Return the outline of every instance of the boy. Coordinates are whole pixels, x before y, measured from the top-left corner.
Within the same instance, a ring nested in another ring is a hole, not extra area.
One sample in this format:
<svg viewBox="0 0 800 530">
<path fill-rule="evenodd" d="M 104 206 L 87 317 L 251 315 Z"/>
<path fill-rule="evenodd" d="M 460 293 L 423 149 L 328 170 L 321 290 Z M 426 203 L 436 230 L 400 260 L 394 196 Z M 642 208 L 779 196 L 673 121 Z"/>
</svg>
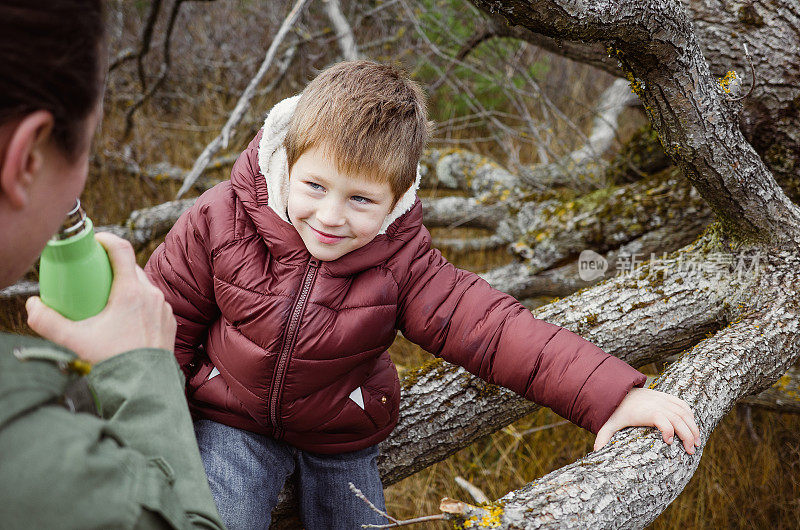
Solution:
<svg viewBox="0 0 800 530">
<path fill-rule="evenodd" d="M 569 331 L 538 320 L 511 297 L 493 289 L 474 274 L 454 268 L 431 245 L 416 192 L 420 180 L 416 168 L 428 135 L 427 113 L 421 88 L 390 67 L 365 61 L 339 63 L 322 72 L 300 95 L 275 105 L 260 132 L 236 162 L 230 180 L 205 193 L 177 223 L 145 267 L 150 279 L 163 290 L 179 321 L 175 353 L 188 378 L 187 394 L 211 488 L 224 521 L 230 528 L 267 528 L 278 494 L 288 476 L 296 471 L 301 514 L 306 528 L 353 528 L 382 521 L 346 488 L 351 481 L 380 508 L 385 504 L 376 464 L 377 444 L 387 437 L 397 422 L 400 392 L 397 374 L 387 352 L 399 328 L 408 339 L 492 383 L 502 385 L 542 404 L 606 439 L 624 425 L 660 425 L 668 442 L 676 431 L 692 453 L 696 426 L 686 403 L 663 393 L 632 388 L 644 384 L 644 375 Z"/>
</svg>

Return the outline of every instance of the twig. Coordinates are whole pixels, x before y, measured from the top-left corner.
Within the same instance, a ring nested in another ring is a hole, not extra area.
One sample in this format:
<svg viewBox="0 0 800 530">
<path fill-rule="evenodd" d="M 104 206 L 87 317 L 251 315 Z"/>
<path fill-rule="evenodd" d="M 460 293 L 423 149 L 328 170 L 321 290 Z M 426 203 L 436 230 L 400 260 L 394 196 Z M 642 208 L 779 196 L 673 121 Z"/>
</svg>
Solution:
<svg viewBox="0 0 800 530">
<path fill-rule="evenodd" d="M 152 84 L 150 88 L 145 90 L 144 78 L 141 78 L 142 89 L 145 91 L 130 107 L 126 113 L 125 120 L 125 128 L 123 134 L 123 139 L 128 139 L 133 127 L 133 116 L 138 109 L 159 89 L 165 80 L 171 65 L 170 46 L 171 48 L 171 39 L 177 17 L 184 0 L 175 0 L 171 10 L 169 18 L 163 46 L 162 63 L 157 80 Z M 141 70 L 140 76 L 144 74 Z"/>
<path fill-rule="evenodd" d="M 747 93 L 740 97 L 730 98 L 726 98 L 730 101 L 740 101 L 750 96 L 753 91 L 755 86 L 756 74 L 755 68 L 750 54 L 746 43 L 743 43 L 746 58 L 751 68 L 751 84 L 750 88 Z"/>
<path fill-rule="evenodd" d="M 152 38 L 153 30 L 157 20 L 157 16 L 160 9 L 161 0 L 151 4 L 151 10 L 148 14 L 148 19 L 142 33 L 141 44 L 139 51 L 129 47 L 123 50 L 114 57 L 111 61 L 108 68 L 109 73 L 129 61 L 135 59 L 143 58 L 149 51 Z M 199 2 L 213 2 L 216 0 L 182 0 L 180 1 Z"/>
<path fill-rule="evenodd" d="M 393 528 L 403 526 L 407 526 L 427 522 L 439 520 L 446 520 L 446 516 L 443 514 L 437 514 L 435 515 L 423 516 L 406 520 L 401 520 L 396 523 L 381 525 L 367 524 L 362 526 L 362 528 Z"/>
<path fill-rule="evenodd" d="M 152 36 L 154 29 L 162 4 L 162 0 L 154 0 L 149 13 L 147 22 L 143 31 L 142 46 L 136 56 L 138 76 L 142 90 L 146 90 L 146 82 L 144 70 L 144 58 L 149 52 L 152 40 Z"/>
<path fill-rule="evenodd" d="M 436 520 L 444 520 L 446 515 L 440 514 L 415 518 L 407 520 L 397 520 L 379 509 L 351 482 L 348 484 L 350 489 L 357 497 L 363 501 L 374 511 L 391 522 L 390 524 L 377 525 L 373 524 L 364 524 L 360 526 L 363 528 L 392 528 Z"/>
<path fill-rule="evenodd" d="M 336 31 L 336 35 L 343 58 L 348 61 L 355 60 L 362 58 L 357 46 L 352 28 L 343 14 L 340 5 L 339 0 L 323 0 L 324 7 L 327 15 Z"/>
<path fill-rule="evenodd" d="M 752 442 L 756 445 L 760 444 L 760 438 L 756 432 L 753 424 L 752 417 L 752 407 L 749 405 L 741 405 L 740 411 L 742 414 L 745 425 Z"/>
<path fill-rule="evenodd" d="M 567 419 L 560 421 L 544 425 L 531 428 L 519 433 L 520 436 L 523 436 L 537 432 L 570 423 Z"/>
<path fill-rule="evenodd" d="M 214 154 L 222 148 L 226 148 L 233 130 L 241 119 L 261 80 L 271 65 L 279 46 L 299 16 L 302 10 L 310 0 L 297 0 L 281 26 L 278 32 L 273 40 L 259 69 L 246 88 L 219 135 L 211 142 L 205 148 L 186 177 L 186 179 L 177 194 L 178 199 L 191 188 L 194 182 L 199 176 Z"/>
<path fill-rule="evenodd" d="M 481 102 L 474 95 L 468 86 L 464 85 L 458 77 L 453 76 L 453 78 L 448 77 L 442 69 L 438 67 L 434 62 L 429 63 L 445 81 L 457 92 L 466 96 L 466 102 L 474 112 L 482 112 L 490 117 L 490 122 L 509 136 L 518 136 L 519 132 L 494 119 L 493 119 Z M 419 20 L 407 2 L 403 0 L 401 4 L 409 19 L 412 23 L 417 33 L 427 45 L 432 52 L 439 57 L 447 61 L 453 61 L 453 59 L 440 50 L 430 39 L 422 28 Z M 511 155 L 501 137 L 493 130 L 492 135 L 497 145 L 501 147 L 507 156 Z M 466 63 L 458 62 L 459 66 Z"/>
<path fill-rule="evenodd" d="M 121 52 L 110 62 L 109 69 L 109 73 L 123 64 L 128 61 L 136 57 L 136 51 L 132 48 L 127 48 Z"/>
<path fill-rule="evenodd" d="M 141 45 L 137 51 L 130 48 L 124 50 L 114 58 L 109 66 L 109 73 L 130 60 L 136 59 L 140 73 L 140 78 L 143 76 L 141 63 L 144 57 L 149 52 L 152 39 L 153 31 L 161 5 L 161 0 L 155 0 L 151 5 L 145 25 L 142 32 Z"/>
<path fill-rule="evenodd" d="M 455 482 L 469 493 L 477 503 L 482 504 L 490 502 L 490 500 L 482 490 L 462 477 L 458 476 L 455 478 Z"/>
<path fill-rule="evenodd" d="M 494 27 L 485 24 L 475 32 L 462 46 L 455 56 L 455 61 L 464 61 L 469 53 L 485 40 L 492 38 L 499 35 Z M 447 66 L 444 72 L 430 87 L 430 92 L 435 92 L 445 82 L 445 77 L 451 75 L 453 70 L 457 64 L 456 62 L 450 62 Z"/>
<path fill-rule="evenodd" d="M 385 518 L 394 523 L 400 522 L 386 513 L 382 511 L 378 508 L 364 495 L 362 491 L 358 488 L 351 482 L 348 483 L 349 488 L 356 496 L 367 504 L 372 510 L 380 515 Z"/>
</svg>

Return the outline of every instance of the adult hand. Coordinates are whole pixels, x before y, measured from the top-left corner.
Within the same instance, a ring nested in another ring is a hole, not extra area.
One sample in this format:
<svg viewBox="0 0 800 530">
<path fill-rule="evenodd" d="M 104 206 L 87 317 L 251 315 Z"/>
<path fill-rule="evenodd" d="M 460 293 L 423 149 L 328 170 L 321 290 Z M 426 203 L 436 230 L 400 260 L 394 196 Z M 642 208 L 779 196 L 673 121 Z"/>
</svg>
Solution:
<svg viewBox="0 0 800 530">
<path fill-rule="evenodd" d="M 662 433 L 663 440 L 668 444 L 672 444 L 675 433 L 679 436 L 687 453 L 695 454 L 695 446 L 700 446 L 700 433 L 695 421 L 693 413 L 686 402 L 670 394 L 650 389 L 633 388 L 626 396 L 599 431 L 594 444 L 594 450 L 598 450 L 608 442 L 615 432 L 623 428 L 633 426 L 650 426 L 658 428 Z"/>
<path fill-rule="evenodd" d="M 142 269 L 137 266 L 133 249 L 127 241 L 109 233 L 98 233 L 95 237 L 108 253 L 114 277 L 107 305 L 99 314 L 81 321 L 69 320 L 44 304 L 39 297 L 31 297 L 26 302 L 29 326 L 44 338 L 68 348 L 86 361 L 97 363 L 129 350 L 140 348 L 160 348 L 173 351 L 176 329 L 176 322 L 170 305 L 165 301 L 163 293 L 149 282 Z"/>
</svg>

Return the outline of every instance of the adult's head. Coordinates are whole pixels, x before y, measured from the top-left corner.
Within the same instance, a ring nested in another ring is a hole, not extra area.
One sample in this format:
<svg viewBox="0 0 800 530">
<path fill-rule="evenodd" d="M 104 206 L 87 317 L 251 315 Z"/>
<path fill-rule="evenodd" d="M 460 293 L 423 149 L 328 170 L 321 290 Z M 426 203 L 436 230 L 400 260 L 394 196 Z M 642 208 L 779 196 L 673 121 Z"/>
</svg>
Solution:
<svg viewBox="0 0 800 530">
<path fill-rule="evenodd" d="M 0 227 L 0 288 L 13 283 L 31 266 L 51 235 L 55 232 L 83 188 L 86 177 L 91 139 L 100 117 L 106 53 L 102 0 L 0 0 Z"/>
<path fill-rule="evenodd" d="M 394 67 L 369 61 L 349 61 L 335 64 L 322 72 L 304 89 L 290 122 L 285 141 L 288 166 L 291 175 L 294 164 L 309 149 L 316 148 L 332 159 L 341 173 L 363 175 L 375 181 L 389 183 L 395 203 L 415 181 L 418 163 L 428 138 L 427 108 L 423 91 L 416 83 Z"/>
</svg>

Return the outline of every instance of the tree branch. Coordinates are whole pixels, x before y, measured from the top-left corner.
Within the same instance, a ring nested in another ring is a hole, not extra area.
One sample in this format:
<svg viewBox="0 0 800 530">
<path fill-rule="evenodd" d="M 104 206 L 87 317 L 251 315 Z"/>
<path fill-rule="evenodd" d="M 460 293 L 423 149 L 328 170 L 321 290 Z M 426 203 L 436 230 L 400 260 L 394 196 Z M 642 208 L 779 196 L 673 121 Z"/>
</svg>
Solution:
<svg viewBox="0 0 800 530">
<path fill-rule="evenodd" d="M 638 260 L 638 264 L 645 260 L 669 254 L 693 242 L 708 225 L 711 220 L 707 213 L 703 215 L 690 215 L 650 231 L 607 253 L 603 256 L 608 265 L 605 273 L 593 279 L 581 279 L 578 259 L 564 265 L 534 274 L 526 262 L 516 262 L 482 273 L 481 276 L 493 287 L 509 294 L 520 300 L 540 296 L 563 297 L 612 277 L 634 265 L 634 260 Z"/>
<path fill-rule="evenodd" d="M 469 517 L 498 516 L 498 528 L 642 528 L 651 522 L 681 492 L 692 476 L 700 460 L 702 449 L 694 456 L 686 454 L 679 443 L 665 444 L 658 433 L 651 429 L 637 428 L 620 431 L 606 447 L 501 498 L 490 508 L 465 507 L 454 519 L 462 523 Z M 751 301 L 750 312 L 742 312 L 739 320 L 686 353 L 658 379 L 655 388 L 682 398 L 692 406 L 704 444 L 720 420 L 733 406 L 739 397 L 759 390 L 777 379 L 795 361 L 800 343 L 800 329 L 794 309 L 800 301 L 796 287 L 800 260 L 785 254 L 773 256 L 756 284 L 751 287 L 759 293 Z"/>
<path fill-rule="evenodd" d="M 474 4 L 488 11 L 498 11 L 512 23 L 548 36 L 592 42 L 612 42 L 610 52 L 620 60 L 668 154 L 707 201 L 732 237 L 744 241 L 760 241 L 797 248 L 800 244 L 800 211 L 785 195 L 769 171 L 739 130 L 736 104 L 727 101 L 702 54 L 690 21 L 678 0 L 620 0 L 612 5 L 607 2 L 592 3 L 551 0 L 536 2 L 515 1 L 498 6 L 494 1 L 473 0 Z"/>
<path fill-rule="evenodd" d="M 189 190 L 213 156 L 221 149 L 226 148 L 232 132 L 241 119 L 254 93 L 257 86 L 270 67 L 279 46 L 299 16 L 305 6 L 310 0 L 297 0 L 280 27 L 271 44 L 262 63 L 240 98 L 219 135 L 207 145 L 194 164 L 177 194 L 177 198 L 181 197 L 185 192 Z"/>
<path fill-rule="evenodd" d="M 145 83 L 142 62 L 142 55 L 139 56 L 138 63 L 141 87 L 144 92 L 130 107 L 127 111 L 125 117 L 125 127 L 123 133 L 123 139 L 128 139 L 133 127 L 133 116 L 138 109 L 160 88 L 167 76 L 171 65 L 170 49 L 171 43 L 171 39 L 177 17 L 184 0 L 175 0 L 170 11 L 167 27 L 164 39 L 162 58 L 162 63 L 157 80 L 148 89 Z"/>
<path fill-rule="evenodd" d="M 450 196 L 436 199 L 422 199 L 425 226 L 430 227 L 442 227 L 453 228 L 462 226 L 495 230 L 508 213 L 508 209 L 503 204 L 483 204 L 472 198 Z"/>
<path fill-rule="evenodd" d="M 605 253 L 668 224 L 689 224 L 692 217 L 711 218 L 706 204 L 689 183 L 679 176 L 666 172 L 628 185 L 605 188 L 573 200 L 551 200 L 523 204 L 515 221 L 519 237 L 511 249 L 525 259 L 532 273 L 537 273 L 557 265 L 568 259 L 573 259 L 585 249 Z"/>
<path fill-rule="evenodd" d="M 339 0 L 323 0 L 323 4 L 327 15 L 331 22 L 336 32 L 337 40 L 344 59 L 350 61 L 363 58 L 358 49 L 353 31 L 346 18 L 341 11 Z"/>
<path fill-rule="evenodd" d="M 800 413 L 800 367 L 794 365 L 769 388 L 757 394 L 743 398 L 741 402 L 781 412 L 787 412 Z"/>
<path fill-rule="evenodd" d="M 139 72 L 141 85 L 144 90 L 143 69 L 142 62 L 144 57 L 148 54 L 150 49 L 154 27 L 158 17 L 162 2 L 161 0 L 154 0 L 151 4 L 145 24 L 142 30 L 139 49 L 135 51 L 131 49 L 126 49 L 114 58 L 109 65 L 109 74 L 117 68 L 128 61 L 136 59 L 137 63 L 137 69 Z"/>
</svg>

